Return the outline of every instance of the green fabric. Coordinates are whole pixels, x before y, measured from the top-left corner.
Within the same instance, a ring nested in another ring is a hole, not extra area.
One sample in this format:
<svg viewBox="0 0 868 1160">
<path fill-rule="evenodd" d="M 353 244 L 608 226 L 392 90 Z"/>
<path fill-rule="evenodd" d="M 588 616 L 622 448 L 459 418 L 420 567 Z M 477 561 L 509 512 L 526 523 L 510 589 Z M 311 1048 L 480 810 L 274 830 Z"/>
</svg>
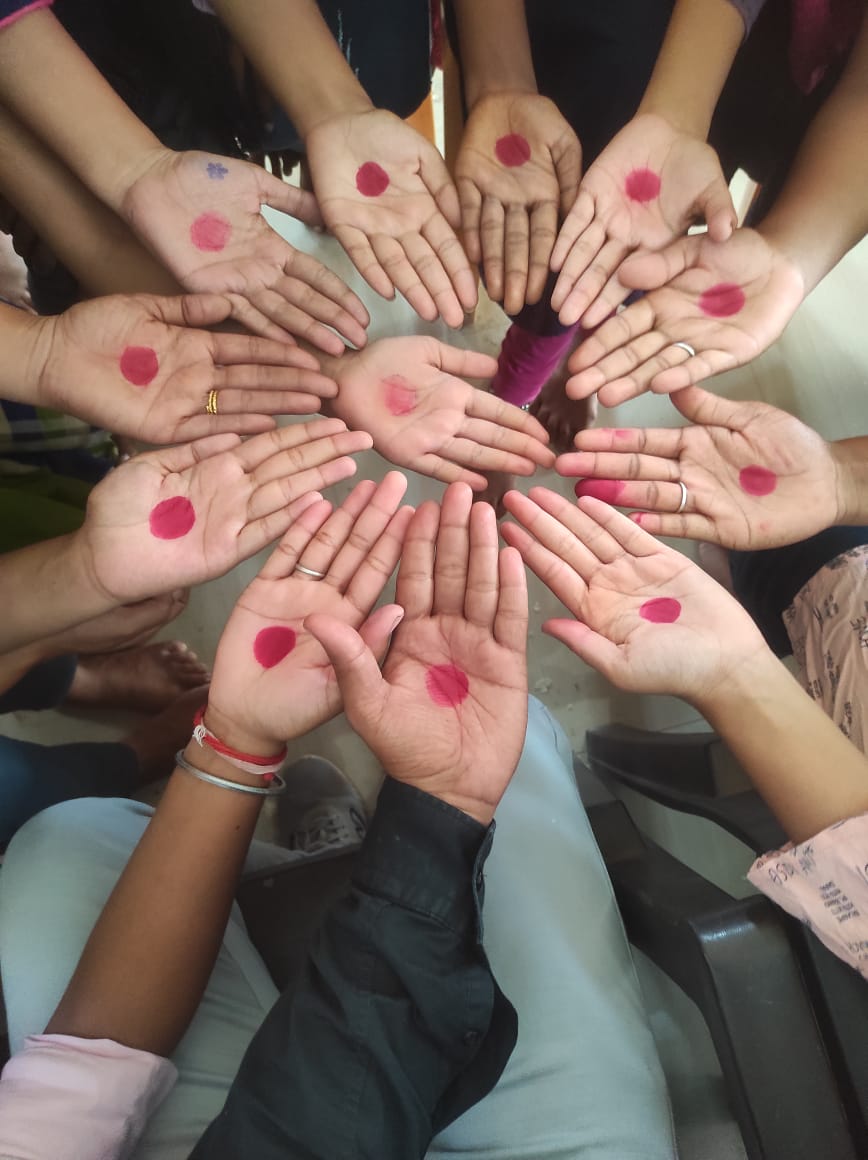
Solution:
<svg viewBox="0 0 868 1160">
<path fill-rule="evenodd" d="M 0 553 L 19 549 L 44 540 L 68 534 L 77 530 L 84 522 L 87 499 L 92 485 L 72 478 L 58 475 L 45 468 L 18 475 L 1 477 L 0 486 Z"/>
</svg>

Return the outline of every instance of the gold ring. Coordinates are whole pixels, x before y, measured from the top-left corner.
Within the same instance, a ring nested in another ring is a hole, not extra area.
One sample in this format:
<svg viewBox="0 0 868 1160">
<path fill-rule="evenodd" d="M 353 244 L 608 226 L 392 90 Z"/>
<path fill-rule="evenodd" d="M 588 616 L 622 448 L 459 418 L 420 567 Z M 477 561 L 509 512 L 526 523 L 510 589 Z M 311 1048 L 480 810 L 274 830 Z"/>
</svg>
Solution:
<svg viewBox="0 0 868 1160">
<path fill-rule="evenodd" d="M 205 407 L 206 413 L 213 415 L 218 415 L 218 392 L 215 388 L 209 391 Z"/>
</svg>

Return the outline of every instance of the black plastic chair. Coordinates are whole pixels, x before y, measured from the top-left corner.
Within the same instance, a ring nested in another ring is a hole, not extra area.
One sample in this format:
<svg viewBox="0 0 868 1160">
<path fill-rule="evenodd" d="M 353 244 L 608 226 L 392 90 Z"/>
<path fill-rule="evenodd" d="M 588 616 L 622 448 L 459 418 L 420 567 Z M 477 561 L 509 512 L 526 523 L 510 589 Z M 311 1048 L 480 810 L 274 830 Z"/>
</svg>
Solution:
<svg viewBox="0 0 868 1160">
<path fill-rule="evenodd" d="M 863 979 L 829 952 L 808 929 L 759 896 L 738 901 L 711 884 L 637 832 L 623 803 L 617 802 L 588 811 L 612 878 L 629 937 L 697 1002 L 711 1033 L 750 1160 L 789 1160 L 793 1157 L 864 1160 L 868 1155 L 868 987 Z M 589 767 L 615 792 L 624 786 L 668 808 L 709 819 L 759 854 L 783 844 L 785 835 L 755 791 L 728 788 L 724 745 L 714 733 L 670 735 L 610 724 L 587 733 Z"/>
</svg>

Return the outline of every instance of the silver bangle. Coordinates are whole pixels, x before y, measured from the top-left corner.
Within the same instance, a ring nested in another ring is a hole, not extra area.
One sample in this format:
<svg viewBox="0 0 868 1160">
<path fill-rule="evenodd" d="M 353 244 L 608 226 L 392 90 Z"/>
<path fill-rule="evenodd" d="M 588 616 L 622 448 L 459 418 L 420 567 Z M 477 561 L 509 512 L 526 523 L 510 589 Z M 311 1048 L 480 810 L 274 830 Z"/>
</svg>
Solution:
<svg viewBox="0 0 868 1160">
<path fill-rule="evenodd" d="M 176 765 L 183 770 L 199 780 L 211 785 L 238 792 L 267 797 L 277 796 L 284 792 L 286 786 L 284 781 L 279 775 L 275 774 L 272 783 L 267 786 L 259 787 L 246 785 L 222 778 L 199 769 L 191 764 L 184 755 L 183 751 L 178 751 L 176 755 Z"/>
</svg>

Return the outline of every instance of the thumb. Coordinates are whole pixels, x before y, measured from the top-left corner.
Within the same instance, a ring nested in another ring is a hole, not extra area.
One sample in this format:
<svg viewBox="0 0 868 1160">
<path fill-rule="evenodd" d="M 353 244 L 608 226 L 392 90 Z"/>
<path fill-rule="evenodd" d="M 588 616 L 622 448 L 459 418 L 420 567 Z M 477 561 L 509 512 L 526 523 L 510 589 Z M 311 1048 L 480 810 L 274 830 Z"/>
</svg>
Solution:
<svg viewBox="0 0 868 1160">
<path fill-rule="evenodd" d="M 386 693 L 386 684 L 383 679 L 375 656 L 365 639 L 349 625 L 325 614 L 313 614 L 304 619 L 304 627 L 324 649 L 334 669 L 347 714 L 361 725 L 377 717 Z M 381 631 L 380 642 L 390 634 Z M 375 618 L 376 614 L 369 619 L 368 628 Z M 392 624 L 395 619 L 393 610 Z"/>
<path fill-rule="evenodd" d="M 703 426 L 719 426 L 739 431 L 756 413 L 756 405 L 727 399 L 694 385 L 677 391 L 670 395 L 671 402 L 681 414 L 692 423 Z"/>
<path fill-rule="evenodd" d="M 708 227 L 708 236 L 715 242 L 724 242 L 729 239 L 737 225 L 737 216 L 728 187 L 721 174 L 704 192 L 699 202 L 699 209 Z"/>
<path fill-rule="evenodd" d="M 661 287 L 695 264 L 698 257 L 701 243 L 701 235 L 694 235 L 678 239 L 660 251 L 654 252 L 640 252 L 624 260 L 618 270 L 618 276 L 623 285 L 631 289 L 652 290 Z"/>
<path fill-rule="evenodd" d="M 186 294 L 169 297 L 151 297 L 151 304 L 154 311 L 165 324 L 185 327 L 202 328 L 218 324 L 229 318 L 232 312 L 232 304 L 226 297 L 216 294 L 205 293 L 201 294 Z"/>
<path fill-rule="evenodd" d="M 323 226 L 324 224 L 317 201 L 313 193 L 302 190 L 262 170 L 260 174 L 260 194 L 267 205 L 272 208 L 283 212 L 310 226 Z"/>
<path fill-rule="evenodd" d="M 374 655 L 379 665 L 383 663 L 390 644 L 391 638 L 404 616 L 404 610 L 399 605 L 391 604 L 377 609 L 362 625 L 359 630 L 359 635 Z"/>
</svg>

